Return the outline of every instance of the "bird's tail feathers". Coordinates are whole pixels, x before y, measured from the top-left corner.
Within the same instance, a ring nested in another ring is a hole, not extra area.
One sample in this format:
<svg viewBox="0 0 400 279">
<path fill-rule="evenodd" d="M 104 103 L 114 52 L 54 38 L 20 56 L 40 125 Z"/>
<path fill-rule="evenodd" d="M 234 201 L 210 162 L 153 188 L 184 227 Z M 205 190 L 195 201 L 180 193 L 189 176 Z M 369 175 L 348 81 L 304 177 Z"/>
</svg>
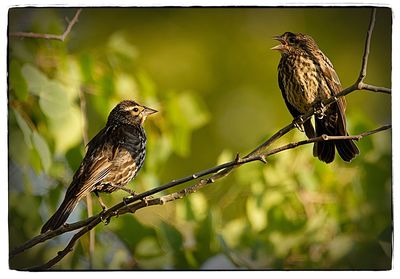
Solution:
<svg viewBox="0 0 400 279">
<path fill-rule="evenodd" d="M 60 206 L 54 214 L 43 226 L 41 230 L 41 234 L 49 230 L 54 230 L 58 228 L 64 224 L 71 213 L 76 206 L 79 200 L 79 197 L 75 197 L 69 199 L 66 197 Z"/>
</svg>

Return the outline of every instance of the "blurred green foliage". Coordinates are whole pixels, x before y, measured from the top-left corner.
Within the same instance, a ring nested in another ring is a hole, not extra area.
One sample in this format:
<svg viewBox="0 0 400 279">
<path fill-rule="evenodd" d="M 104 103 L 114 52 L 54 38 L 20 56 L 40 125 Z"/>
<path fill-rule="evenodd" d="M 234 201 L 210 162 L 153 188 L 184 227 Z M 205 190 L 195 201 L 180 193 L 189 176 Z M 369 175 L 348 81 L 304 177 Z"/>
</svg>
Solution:
<svg viewBox="0 0 400 279">
<path fill-rule="evenodd" d="M 232 159 L 237 151 L 243 155 L 291 120 L 278 88 L 276 70 L 280 55 L 268 49 L 276 44 L 270 37 L 287 31 L 302 32 L 312 35 L 334 64 L 344 86 L 351 84 L 358 75 L 370 10 L 364 8 L 84 8 L 77 24 L 64 42 L 33 39 L 9 38 L 9 119 L 9 244 L 11 249 L 38 234 L 41 227 L 58 206 L 84 154 L 83 137 L 83 116 L 80 105 L 81 95 L 87 100 L 87 121 L 89 138 L 93 137 L 105 124 L 109 111 L 122 99 L 132 99 L 161 111 L 145 123 L 148 140 L 148 154 L 143 170 L 129 186 L 141 192 L 172 180 Z M 391 173 L 391 139 L 390 130 L 363 139 L 358 143 L 361 153 L 350 165 L 338 160 L 328 166 L 312 157 L 312 146 L 305 146 L 272 156 L 267 165 L 252 163 L 237 169 L 229 176 L 186 198 L 161 206 L 145 208 L 134 215 L 124 215 L 96 228 L 96 244 L 92 267 L 98 269 L 391 269 L 392 226 Z M 390 97 L 369 92 L 356 92 L 348 96 L 347 118 L 350 133 L 355 134 L 391 122 Z M 377 13 L 366 82 L 380 86 L 391 87 L 391 10 L 380 7 Z M 64 17 L 72 18 L 76 9 L 58 8 L 18 8 L 9 10 L 9 30 L 61 34 L 66 24 Z M 36 246 L 11 260 L 9 268 L 16 269 L 44 263 L 65 246 L 72 234 L 68 234 Z M 53 268 L 58 269 L 89 269 L 88 237 L 84 237 L 70 254 Z M 86 217 L 85 204 L 83 200 L 69 219 L 70 223 Z M 276 144 L 305 139 L 299 131 L 292 131 Z M 103 197 L 108 205 L 120 202 L 125 193 L 117 192 Z M 95 212 L 101 211 L 95 202 Z"/>
</svg>

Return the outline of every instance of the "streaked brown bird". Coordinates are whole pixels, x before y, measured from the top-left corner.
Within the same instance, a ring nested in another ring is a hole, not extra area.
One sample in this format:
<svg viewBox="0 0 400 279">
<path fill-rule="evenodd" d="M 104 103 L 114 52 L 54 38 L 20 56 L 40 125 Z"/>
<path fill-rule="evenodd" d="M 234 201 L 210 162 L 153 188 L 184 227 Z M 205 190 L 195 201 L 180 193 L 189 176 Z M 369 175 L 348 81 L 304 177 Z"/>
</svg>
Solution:
<svg viewBox="0 0 400 279">
<path fill-rule="evenodd" d="M 278 78 L 279 86 L 286 104 L 292 116 L 296 118 L 305 113 L 312 108 L 320 108 L 321 113 L 315 115 L 315 121 L 316 129 L 315 131 L 310 119 L 303 124 L 304 130 L 308 138 L 319 136 L 325 134 L 331 136 L 347 136 L 345 111 L 346 107 L 346 102 L 344 97 L 339 97 L 338 101 L 326 107 L 322 107 L 322 101 L 336 95 L 342 90 L 340 82 L 331 62 L 319 48 L 312 37 L 300 33 L 296 34 L 287 32 L 282 35 L 273 37 L 281 43 L 271 49 L 281 52 L 281 59 L 278 68 Z M 352 140 L 337 140 L 335 141 L 328 141 L 316 142 L 314 145 L 314 156 L 326 163 L 332 162 L 335 157 L 335 146 L 342 160 L 349 162 L 360 152 Z"/>
<path fill-rule="evenodd" d="M 67 190 L 63 201 L 55 213 L 44 225 L 41 230 L 41 234 L 49 230 L 54 230 L 63 225 L 80 200 L 88 194 L 94 192 L 98 197 L 98 192 L 105 192 L 110 193 L 120 189 L 133 193 L 130 189 L 123 187 L 135 177 L 142 166 L 144 162 L 146 153 L 146 134 L 142 126 L 147 116 L 158 111 L 129 100 L 125 100 L 120 103 L 111 111 L 106 125 L 88 144 L 87 152 L 78 169 L 74 175 L 71 183 Z M 105 208 L 101 202 L 103 209 Z"/>
</svg>

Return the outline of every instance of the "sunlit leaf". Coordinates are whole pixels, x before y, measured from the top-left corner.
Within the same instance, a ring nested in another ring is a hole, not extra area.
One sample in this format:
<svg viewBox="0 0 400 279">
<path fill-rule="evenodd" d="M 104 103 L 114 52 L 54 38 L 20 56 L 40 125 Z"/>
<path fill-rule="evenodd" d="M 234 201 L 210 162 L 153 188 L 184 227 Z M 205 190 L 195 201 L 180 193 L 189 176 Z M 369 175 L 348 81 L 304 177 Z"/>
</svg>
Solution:
<svg viewBox="0 0 400 279">
<path fill-rule="evenodd" d="M 117 32 L 110 36 L 108 43 L 108 47 L 110 48 L 110 51 L 120 55 L 122 60 L 126 62 L 126 61 L 130 61 L 136 58 L 137 56 L 137 50 L 126 38 L 123 33 Z"/>
<path fill-rule="evenodd" d="M 179 108 L 181 111 L 181 121 L 184 123 L 181 125 L 185 125 L 193 129 L 198 128 L 202 126 L 207 123 L 210 117 L 206 109 L 206 108 L 201 99 L 191 92 L 184 92 L 179 94 L 178 98 Z"/>
<path fill-rule="evenodd" d="M 353 241 L 350 236 L 342 235 L 344 236 L 339 236 L 334 239 L 330 242 L 328 247 L 329 255 L 333 260 L 337 260 L 341 258 L 352 249 L 353 245 Z"/>
<path fill-rule="evenodd" d="M 42 166 L 45 172 L 47 172 L 51 164 L 52 159 L 51 158 L 51 154 L 47 143 L 43 137 L 35 131 L 34 130 L 32 137 L 33 144 L 39 155 L 41 160 Z"/>
<path fill-rule="evenodd" d="M 162 252 L 159 245 L 155 239 L 151 237 L 145 237 L 137 244 L 136 251 L 135 255 L 138 257 L 144 257 L 142 258 L 159 256 Z"/>
<path fill-rule="evenodd" d="M 256 199 L 253 197 L 249 197 L 247 200 L 246 206 L 246 210 L 248 218 L 249 221 L 252 227 L 255 231 L 259 231 L 265 228 L 266 224 L 267 224 L 266 219 L 266 213 L 264 209 L 258 205 L 257 204 Z"/>
<path fill-rule="evenodd" d="M 156 88 L 155 84 L 145 71 L 141 70 L 143 71 L 139 71 L 136 76 L 138 84 L 139 84 L 140 90 L 141 95 L 146 98 L 150 98 L 154 96 L 155 94 Z"/>
<path fill-rule="evenodd" d="M 121 98 L 122 99 L 129 99 L 138 100 L 140 95 L 140 94 L 137 83 L 136 82 L 132 75 L 131 75 L 121 72 L 116 77 L 115 84 L 115 88 L 116 92 Z"/>
<path fill-rule="evenodd" d="M 67 111 L 59 117 L 55 118 L 51 118 L 49 122 L 50 123 L 49 128 L 55 140 L 55 153 L 64 153 L 70 148 L 74 146 L 83 140 L 83 135 L 81 115 L 80 109 L 76 105 L 72 105 L 67 107 Z"/>
<path fill-rule="evenodd" d="M 239 244 L 240 238 L 243 233 L 246 226 L 246 222 L 247 220 L 243 218 L 238 219 L 240 218 L 233 220 L 229 222 L 223 227 L 222 234 L 224 239 L 230 246 L 234 246 Z"/>
<path fill-rule="evenodd" d="M 45 75 L 39 70 L 35 67 L 29 64 L 25 64 L 22 68 L 21 70 L 22 74 L 26 81 L 28 86 L 29 91 L 39 96 L 44 89 L 48 82 L 48 79 L 46 75 Z"/>
<path fill-rule="evenodd" d="M 207 111 L 199 99 L 189 92 L 185 92 L 178 94 L 170 92 L 167 99 L 165 112 L 173 127 L 171 130 L 173 137 L 173 145 L 174 149 L 179 155 L 186 156 L 189 151 L 189 147 L 192 131 L 204 125 L 209 119 L 208 113 Z"/>
<path fill-rule="evenodd" d="M 67 112 L 70 104 L 66 93 L 62 84 L 58 82 L 54 81 L 49 81 L 43 87 L 40 95 L 39 104 L 44 113 L 50 118 L 56 118 L 64 116 Z"/>
<path fill-rule="evenodd" d="M 19 112 L 15 110 L 13 110 L 19 127 L 21 130 L 24 136 L 24 138 L 26 145 L 30 148 L 32 147 L 32 143 L 31 139 L 32 131 L 29 126 Z"/>
<path fill-rule="evenodd" d="M 93 81 L 93 57 L 87 53 L 83 53 L 79 58 L 79 63 L 82 75 L 82 80 L 83 78 L 84 83 L 89 83 Z"/>
<path fill-rule="evenodd" d="M 9 67 L 9 81 L 10 89 L 14 90 L 15 93 L 18 99 L 22 101 L 26 100 L 28 96 L 28 87 L 26 81 L 23 76 L 21 72 L 21 68 L 18 62 L 14 60 L 12 60 Z"/>
<path fill-rule="evenodd" d="M 17 163 L 21 165 L 25 165 L 27 164 L 29 160 L 29 156 L 26 155 L 29 154 L 30 150 L 24 140 L 24 136 L 22 132 L 18 129 L 11 129 L 9 132 L 9 156 L 11 156 L 11 159 L 15 161 Z"/>
</svg>

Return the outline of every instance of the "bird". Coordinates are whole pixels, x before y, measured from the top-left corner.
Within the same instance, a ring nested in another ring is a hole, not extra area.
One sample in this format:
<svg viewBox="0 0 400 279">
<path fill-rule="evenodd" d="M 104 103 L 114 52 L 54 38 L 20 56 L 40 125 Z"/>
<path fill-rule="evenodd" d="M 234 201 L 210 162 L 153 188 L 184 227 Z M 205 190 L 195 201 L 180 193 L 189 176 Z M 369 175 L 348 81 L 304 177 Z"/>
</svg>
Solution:
<svg viewBox="0 0 400 279">
<path fill-rule="evenodd" d="M 312 138 L 324 135 L 333 136 L 348 136 L 345 113 L 346 107 L 346 102 L 344 97 L 338 97 L 336 102 L 324 107 L 322 103 L 325 100 L 338 94 L 342 89 L 340 81 L 337 74 L 334 69 L 333 65 L 326 55 L 321 51 L 312 37 L 308 35 L 299 33 L 286 32 L 282 35 L 272 37 L 281 43 L 270 49 L 280 51 L 281 56 L 278 68 L 278 84 L 287 107 L 289 111 L 295 119 L 300 117 L 311 109 L 315 109 L 315 130 L 310 118 L 304 122 L 300 129 L 305 132 L 308 138 Z M 335 158 L 335 146 L 339 155 L 344 161 L 349 162 L 359 154 L 359 150 L 353 140 L 347 140 L 322 141 L 314 142 L 313 155 L 325 163 L 331 163 Z"/>
<path fill-rule="evenodd" d="M 148 116 L 157 112 L 157 110 L 141 105 L 131 100 L 124 100 L 115 106 L 110 113 L 105 127 L 94 136 L 87 145 L 87 151 L 67 190 L 63 201 L 55 213 L 42 227 L 41 233 L 56 229 L 63 225 L 80 200 L 91 192 L 95 192 L 104 211 L 106 207 L 102 202 L 99 196 L 99 192 L 103 192 L 110 193 L 120 189 L 124 190 L 131 194 L 135 193 L 124 186 L 132 180 L 137 174 L 143 165 L 146 154 L 146 136 L 143 124 Z"/>
</svg>

